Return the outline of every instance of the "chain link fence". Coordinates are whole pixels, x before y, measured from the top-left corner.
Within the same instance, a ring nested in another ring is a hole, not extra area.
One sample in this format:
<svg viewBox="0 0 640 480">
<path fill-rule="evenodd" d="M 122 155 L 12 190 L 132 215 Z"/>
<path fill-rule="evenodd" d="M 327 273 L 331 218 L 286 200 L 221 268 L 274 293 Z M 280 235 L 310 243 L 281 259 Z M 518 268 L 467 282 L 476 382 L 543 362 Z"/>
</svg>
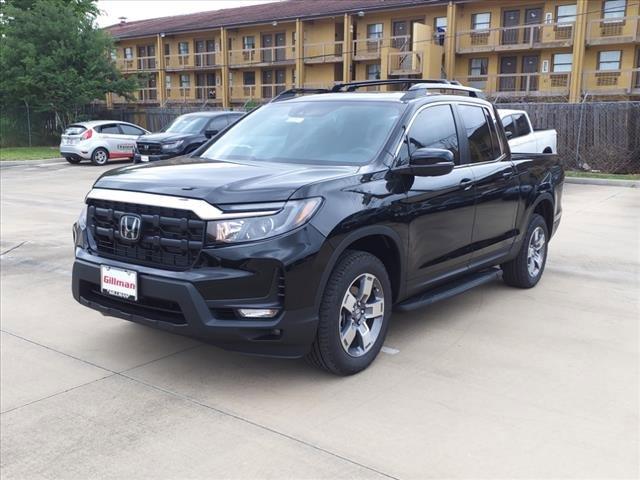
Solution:
<svg viewBox="0 0 640 480">
<path fill-rule="evenodd" d="M 567 169 L 597 171 L 608 173 L 640 173 L 640 102 L 589 102 L 578 104 L 556 103 L 500 103 L 499 108 L 524 110 L 528 112 L 535 129 L 556 129 L 558 133 L 558 153 Z"/>
</svg>

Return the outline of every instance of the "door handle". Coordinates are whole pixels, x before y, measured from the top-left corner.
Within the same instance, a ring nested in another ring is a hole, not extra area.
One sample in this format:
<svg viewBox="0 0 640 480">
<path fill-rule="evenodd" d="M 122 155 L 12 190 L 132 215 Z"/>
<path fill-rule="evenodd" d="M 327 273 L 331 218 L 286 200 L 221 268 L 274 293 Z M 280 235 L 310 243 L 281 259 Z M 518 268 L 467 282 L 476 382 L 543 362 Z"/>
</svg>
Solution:
<svg viewBox="0 0 640 480">
<path fill-rule="evenodd" d="M 513 169 L 510 169 L 502 173 L 502 177 L 506 179 L 510 178 L 512 177 L 514 173 Z"/>
<path fill-rule="evenodd" d="M 468 179 L 466 178 L 462 180 L 461 180 L 459 185 L 464 191 L 468 190 L 473 186 L 474 182 L 472 179 Z"/>
</svg>

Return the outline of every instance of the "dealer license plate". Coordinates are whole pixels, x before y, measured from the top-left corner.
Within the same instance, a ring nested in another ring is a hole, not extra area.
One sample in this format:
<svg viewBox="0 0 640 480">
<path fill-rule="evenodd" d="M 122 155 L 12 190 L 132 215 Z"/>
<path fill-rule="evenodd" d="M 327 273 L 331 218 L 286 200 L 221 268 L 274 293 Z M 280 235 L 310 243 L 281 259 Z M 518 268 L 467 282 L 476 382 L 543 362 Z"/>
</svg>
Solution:
<svg viewBox="0 0 640 480">
<path fill-rule="evenodd" d="M 141 162 L 149 162 L 149 156 L 145 155 L 141 155 Z"/>
<path fill-rule="evenodd" d="M 128 270 L 121 269 L 105 265 L 101 265 L 101 292 L 114 296 L 131 300 L 137 301 L 137 272 Z"/>
</svg>

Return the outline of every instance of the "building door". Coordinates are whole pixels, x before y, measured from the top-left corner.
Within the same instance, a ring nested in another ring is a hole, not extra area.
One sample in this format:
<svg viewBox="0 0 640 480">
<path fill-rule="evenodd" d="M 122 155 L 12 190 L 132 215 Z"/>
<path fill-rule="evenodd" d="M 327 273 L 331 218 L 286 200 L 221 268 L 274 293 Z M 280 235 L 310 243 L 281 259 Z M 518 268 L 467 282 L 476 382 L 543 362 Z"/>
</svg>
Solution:
<svg viewBox="0 0 640 480">
<path fill-rule="evenodd" d="M 343 56 L 344 28 L 344 23 L 335 23 L 335 32 L 334 37 L 336 44 L 335 42 L 334 56 Z"/>
<path fill-rule="evenodd" d="M 204 65 L 205 44 L 204 40 L 197 40 L 194 45 L 195 49 L 195 64 L 198 68 Z"/>
<path fill-rule="evenodd" d="M 286 69 L 276 69 L 275 72 L 275 95 L 282 93 L 286 88 Z"/>
<path fill-rule="evenodd" d="M 273 34 L 263 34 L 261 37 L 261 56 L 262 62 L 272 62 L 274 57 L 273 52 Z"/>
<path fill-rule="evenodd" d="M 640 71 L 636 70 L 634 73 L 634 82 L 633 84 L 635 89 L 640 89 Z M 635 68 L 640 70 L 640 49 L 639 47 L 636 53 L 636 63 Z"/>
<path fill-rule="evenodd" d="M 507 28 L 510 27 L 518 27 L 520 24 L 520 10 L 505 10 L 503 13 L 503 27 Z M 519 43 L 520 32 L 520 28 L 511 28 L 502 31 L 502 40 L 501 44 L 506 45 L 510 45 Z"/>
<path fill-rule="evenodd" d="M 525 11 L 525 25 L 538 25 L 542 23 L 542 8 L 527 8 Z M 531 42 L 536 43 L 540 41 L 540 26 L 533 26 L 524 29 L 524 42 L 527 43 Z"/>
<path fill-rule="evenodd" d="M 410 50 L 410 35 L 408 31 L 408 21 L 394 21 L 392 25 L 392 48 L 397 49 L 401 51 L 406 51 Z"/>
<path fill-rule="evenodd" d="M 344 66 L 343 62 L 338 62 L 334 64 L 334 82 L 343 82 L 344 80 Z"/>
<path fill-rule="evenodd" d="M 517 72 L 517 57 L 511 56 L 500 58 L 500 74 L 498 87 L 499 91 L 505 91 L 507 92 L 516 90 L 516 81 L 517 79 L 515 75 Z"/>
<path fill-rule="evenodd" d="M 275 33 L 275 61 L 282 61 L 286 60 L 286 33 Z"/>
<path fill-rule="evenodd" d="M 274 90 L 273 85 L 274 81 L 273 70 L 262 70 L 262 98 L 268 99 L 274 97 Z"/>
<path fill-rule="evenodd" d="M 532 91 L 537 91 L 539 83 L 538 80 L 538 75 L 533 75 L 539 73 L 539 56 L 535 55 L 525 55 L 522 60 L 522 73 L 527 75 L 522 75 L 520 89 L 527 92 Z"/>
<path fill-rule="evenodd" d="M 207 40 L 206 43 L 206 51 L 207 53 L 205 57 L 205 64 L 206 66 L 210 66 L 215 65 L 215 60 L 214 56 L 215 48 L 215 44 L 214 40 Z"/>
</svg>

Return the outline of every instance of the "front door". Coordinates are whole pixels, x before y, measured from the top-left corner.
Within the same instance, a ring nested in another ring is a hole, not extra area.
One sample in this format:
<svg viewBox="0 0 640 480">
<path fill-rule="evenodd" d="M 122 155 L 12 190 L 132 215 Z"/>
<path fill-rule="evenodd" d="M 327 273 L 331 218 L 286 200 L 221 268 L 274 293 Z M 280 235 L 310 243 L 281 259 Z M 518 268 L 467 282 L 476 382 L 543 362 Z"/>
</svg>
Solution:
<svg viewBox="0 0 640 480">
<path fill-rule="evenodd" d="M 542 23 L 542 8 L 529 8 L 525 10 L 525 25 L 538 25 Z M 524 43 L 536 43 L 540 41 L 540 26 L 533 26 L 525 29 L 524 34 Z"/>
<path fill-rule="evenodd" d="M 205 44 L 205 40 L 199 40 L 195 41 L 195 64 L 198 68 L 204 65 Z"/>
<path fill-rule="evenodd" d="M 460 119 L 454 116 L 454 111 L 450 105 L 435 105 L 423 109 L 415 118 L 408 134 L 408 141 L 403 145 L 399 161 L 403 162 L 408 159 L 409 153 L 419 148 L 438 148 L 450 150 L 454 155 L 454 160 L 459 166 L 449 174 L 437 177 L 413 177 L 402 212 L 409 227 L 409 257 L 408 288 L 410 293 L 415 292 L 453 272 L 464 272 L 471 255 L 472 232 L 475 212 L 474 199 L 473 174 L 469 166 L 460 164 L 461 155 L 459 138 L 462 133 Z"/>
<path fill-rule="evenodd" d="M 273 70 L 262 70 L 262 98 L 268 99 L 274 97 L 273 82 Z"/>
<path fill-rule="evenodd" d="M 526 92 L 537 91 L 539 83 L 538 81 L 539 63 L 539 56 L 535 55 L 525 55 L 522 60 L 522 73 L 520 90 Z"/>
<path fill-rule="evenodd" d="M 515 75 L 517 71 L 517 57 L 511 56 L 500 58 L 500 74 L 498 87 L 499 91 L 511 92 L 516 90 L 516 81 L 517 79 Z"/>
<path fill-rule="evenodd" d="M 502 39 L 501 43 L 504 45 L 511 45 L 519 43 L 520 32 L 520 28 L 508 28 L 509 27 L 518 27 L 520 24 L 520 10 L 505 10 L 503 13 L 503 26 L 508 29 L 502 31 Z"/>
<path fill-rule="evenodd" d="M 471 260 L 472 264 L 489 261 L 502 256 L 510 249 L 516 234 L 515 223 L 519 197 L 519 182 L 512 163 L 505 154 L 505 149 L 498 135 L 497 124 L 492 110 L 478 105 L 469 105 L 459 104 L 457 108 L 464 125 L 467 161 L 470 163 L 475 183 L 475 218 L 472 243 L 473 255 Z"/>
<path fill-rule="evenodd" d="M 261 53 L 261 58 L 262 62 L 272 62 L 274 57 L 273 52 L 273 34 L 263 34 L 261 37 L 261 46 L 262 48 Z"/>
<path fill-rule="evenodd" d="M 286 33 L 275 33 L 275 59 L 277 62 L 286 60 Z"/>
<path fill-rule="evenodd" d="M 215 48 L 215 44 L 214 40 L 207 40 L 206 43 L 206 49 L 205 62 L 204 62 L 206 66 L 210 66 L 215 65 L 215 60 L 214 56 Z"/>
</svg>

